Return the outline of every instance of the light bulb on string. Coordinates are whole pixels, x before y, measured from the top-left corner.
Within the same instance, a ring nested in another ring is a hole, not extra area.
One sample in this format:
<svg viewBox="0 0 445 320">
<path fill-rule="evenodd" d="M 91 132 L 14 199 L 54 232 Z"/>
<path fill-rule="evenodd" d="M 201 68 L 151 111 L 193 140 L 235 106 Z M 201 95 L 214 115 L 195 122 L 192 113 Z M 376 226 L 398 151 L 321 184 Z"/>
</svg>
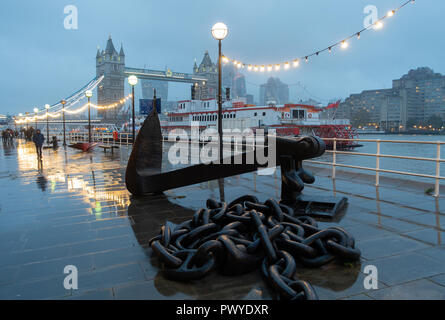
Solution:
<svg viewBox="0 0 445 320">
<path fill-rule="evenodd" d="M 284 68 L 285 70 L 289 69 L 290 65 L 289 66 L 289 62 L 285 62 L 284 64 Z"/>
<path fill-rule="evenodd" d="M 395 10 L 390 10 L 389 12 L 388 10 L 387 17 L 391 17 L 394 16 L 395 12 Z"/>
<path fill-rule="evenodd" d="M 265 71 L 265 67 L 263 64 L 260 68 L 260 72 L 264 72 Z"/>
<path fill-rule="evenodd" d="M 374 28 L 378 30 L 378 29 L 382 29 L 383 27 L 383 22 L 382 21 L 378 21 L 375 25 L 375 27 Z"/>
<path fill-rule="evenodd" d="M 293 65 L 294 67 L 298 67 L 299 65 L 299 61 L 300 60 L 297 59 L 293 60 Z"/>
<path fill-rule="evenodd" d="M 344 39 L 341 43 L 341 48 L 344 49 L 348 48 L 349 45 L 347 41 L 345 40 Z"/>
<path fill-rule="evenodd" d="M 280 70 L 280 64 L 276 64 L 275 66 L 275 70 L 278 71 Z"/>
<path fill-rule="evenodd" d="M 251 71 L 253 67 L 251 66 L 253 65 L 249 64 L 247 69 L 249 70 L 247 71 Z"/>
<path fill-rule="evenodd" d="M 271 72 L 269 71 L 272 71 L 273 67 L 272 65 L 268 65 L 267 70 L 267 71 Z"/>
</svg>

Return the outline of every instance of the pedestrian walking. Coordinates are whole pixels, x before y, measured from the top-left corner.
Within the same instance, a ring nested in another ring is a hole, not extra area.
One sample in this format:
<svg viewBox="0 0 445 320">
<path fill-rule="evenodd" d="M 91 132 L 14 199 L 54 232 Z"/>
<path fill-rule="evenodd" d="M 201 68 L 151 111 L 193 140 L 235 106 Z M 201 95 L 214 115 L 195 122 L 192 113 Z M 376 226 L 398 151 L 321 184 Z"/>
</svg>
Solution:
<svg viewBox="0 0 445 320">
<path fill-rule="evenodd" d="M 45 140 L 45 137 L 41 133 L 40 129 L 37 129 L 33 137 L 33 141 L 36 147 L 37 155 L 39 159 L 42 159 L 42 147 Z"/>
</svg>

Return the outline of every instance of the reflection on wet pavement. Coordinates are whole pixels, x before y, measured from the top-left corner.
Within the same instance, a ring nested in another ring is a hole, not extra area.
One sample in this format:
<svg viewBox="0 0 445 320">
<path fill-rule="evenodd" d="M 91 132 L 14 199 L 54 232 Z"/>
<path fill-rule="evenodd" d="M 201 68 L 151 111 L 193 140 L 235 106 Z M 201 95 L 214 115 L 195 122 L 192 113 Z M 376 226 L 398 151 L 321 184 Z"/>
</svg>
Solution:
<svg viewBox="0 0 445 320">
<path fill-rule="evenodd" d="M 167 222 L 176 224 L 190 218 L 194 210 L 204 206 L 207 198 L 231 200 L 241 194 L 256 193 L 261 201 L 271 197 L 278 198 L 280 193 L 280 174 L 263 176 L 251 173 L 176 189 L 160 195 L 132 199 L 126 189 L 124 181 L 125 167 L 130 151 L 126 146 L 109 155 L 98 150 L 90 153 L 83 153 L 70 149 L 44 150 L 42 164 L 38 162 L 33 144 L 22 141 L 16 146 L 3 145 L 0 154 L 0 186 L 2 194 L 0 212 L 0 299 L 42 299 L 51 298 L 84 299 L 272 299 L 275 295 L 264 282 L 259 271 L 240 277 L 229 277 L 214 273 L 199 281 L 188 283 L 180 283 L 165 279 L 147 244 L 149 238 L 157 234 L 161 225 Z M 340 177 L 333 183 L 324 170 L 317 170 L 317 179 L 315 185 L 306 187 L 304 192 L 311 195 L 320 194 L 346 196 L 350 199 L 347 214 L 336 223 L 320 222 L 321 227 L 340 225 L 354 236 L 362 253 L 361 262 L 356 264 L 331 263 L 318 269 L 298 268 L 297 275 L 313 285 L 322 299 L 445 298 L 445 236 L 445 198 L 436 199 L 401 187 L 394 188 L 381 186 L 377 191 L 372 184 L 353 175 Z M 65 265 L 75 265 L 79 271 L 79 290 L 66 290 L 63 286 Z M 366 290 L 363 285 L 366 275 L 363 270 L 369 263 L 378 267 L 378 290 Z"/>
</svg>

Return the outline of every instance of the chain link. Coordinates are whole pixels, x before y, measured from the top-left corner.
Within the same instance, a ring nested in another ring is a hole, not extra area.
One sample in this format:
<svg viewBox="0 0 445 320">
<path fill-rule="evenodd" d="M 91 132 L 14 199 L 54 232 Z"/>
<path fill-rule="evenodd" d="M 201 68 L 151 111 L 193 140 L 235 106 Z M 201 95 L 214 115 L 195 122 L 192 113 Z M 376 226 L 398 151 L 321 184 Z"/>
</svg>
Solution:
<svg viewBox="0 0 445 320">
<path fill-rule="evenodd" d="M 308 216 L 297 216 L 293 209 L 270 198 L 262 204 L 255 196 L 245 194 L 228 204 L 210 199 L 206 201 L 206 207 L 196 211 L 192 218 L 176 226 L 173 230 L 167 225 L 162 226 L 160 234 L 150 240 L 149 244 L 162 263 L 165 276 L 178 281 L 187 281 L 201 279 L 214 270 L 218 269 L 220 273 L 227 275 L 242 275 L 260 267 L 265 279 L 275 291 L 280 299 L 298 300 L 305 299 L 309 300 L 318 299 L 316 292 L 308 282 L 296 278 L 297 263 L 307 267 L 319 267 L 336 259 L 342 259 L 346 261 L 357 261 L 361 256 L 360 250 L 355 247 L 355 239 L 340 227 L 330 227 L 320 231 L 315 220 Z"/>
</svg>

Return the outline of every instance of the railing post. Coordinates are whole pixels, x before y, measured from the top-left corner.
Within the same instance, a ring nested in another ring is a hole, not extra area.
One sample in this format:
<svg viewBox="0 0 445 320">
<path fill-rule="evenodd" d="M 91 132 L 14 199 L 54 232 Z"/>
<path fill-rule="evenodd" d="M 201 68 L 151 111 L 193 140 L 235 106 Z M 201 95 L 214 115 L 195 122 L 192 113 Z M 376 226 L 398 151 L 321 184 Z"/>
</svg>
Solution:
<svg viewBox="0 0 445 320">
<path fill-rule="evenodd" d="M 436 171 L 435 188 L 435 192 L 434 196 L 437 197 L 439 197 L 440 193 L 440 183 L 439 185 L 440 179 L 440 166 L 441 148 L 441 144 L 439 140 L 437 143 L 436 166 Z"/>
<path fill-rule="evenodd" d="M 378 187 L 379 185 L 379 179 L 380 161 L 380 139 L 377 140 L 377 145 L 376 162 L 376 179 L 375 186 Z"/>
<path fill-rule="evenodd" d="M 336 179 L 336 159 L 337 143 L 337 138 L 334 138 L 333 149 L 333 155 L 332 172 L 332 179 Z"/>
</svg>

